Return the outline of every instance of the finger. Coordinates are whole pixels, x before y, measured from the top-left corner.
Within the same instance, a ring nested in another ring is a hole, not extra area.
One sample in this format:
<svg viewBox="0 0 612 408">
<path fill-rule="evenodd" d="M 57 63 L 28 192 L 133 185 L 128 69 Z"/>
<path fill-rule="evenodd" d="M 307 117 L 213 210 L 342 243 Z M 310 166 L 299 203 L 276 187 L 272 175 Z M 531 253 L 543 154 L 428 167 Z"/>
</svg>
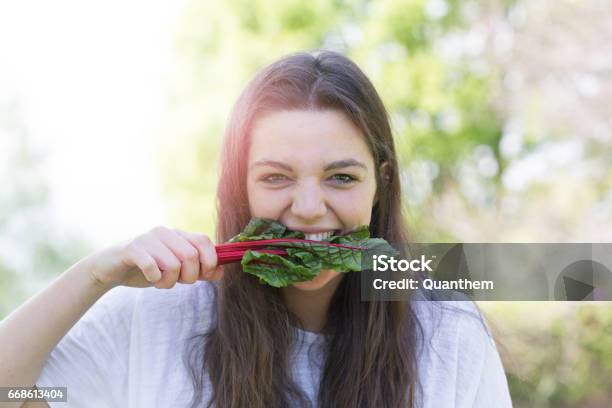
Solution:
<svg viewBox="0 0 612 408">
<path fill-rule="evenodd" d="M 200 234 L 176 230 L 177 233 L 190 242 L 193 246 L 197 248 L 200 258 L 200 278 L 209 279 L 213 274 L 217 265 L 218 259 L 215 247 L 210 238 L 203 234 Z"/>
<path fill-rule="evenodd" d="M 132 244 L 127 247 L 127 256 L 126 262 L 131 265 L 138 267 L 142 272 L 147 281 L 154 283 L 160 280 L 162 276 L 162 274 L 154 258 L 141 247 Z"/>
<path fill-rule="evenodd" d="M 198 278 L 200 270 L 200 258 L 198 249 L 182 236 L 180 235 L 174 230 L 164 228 L 158 231 L 158 235 L 163 243 L 178 258 L 181 263 L 180 275 L 179 276 L 178 281 L 182 283 L 194 283 Z"/>
<path fill-rule="evenodd" d="M 145 237 L 145 247 L 149 254 L 154 258 L 162 272 L 162 278 L 154 286 L 158 288 L 170 288 L 174 286 L 180 274 L 181 264 L 180 260 L 176 257 L 170 249 L 165 246 L 160 240 L 153 236 Z"/>
<path fill-rule="evenodd" d="M 209 279 L 211 281 L 217 281 L 222 279 L 224 274 L 223 267 L 218 265 Z"/>
</svg>

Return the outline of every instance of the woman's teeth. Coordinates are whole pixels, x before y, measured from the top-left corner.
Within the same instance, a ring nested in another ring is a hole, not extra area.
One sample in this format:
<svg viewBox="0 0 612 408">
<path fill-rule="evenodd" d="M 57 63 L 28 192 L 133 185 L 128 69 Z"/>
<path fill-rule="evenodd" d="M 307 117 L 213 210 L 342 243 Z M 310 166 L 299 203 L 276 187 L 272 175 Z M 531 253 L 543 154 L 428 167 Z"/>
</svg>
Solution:
<svg viewBox="0 0 612 408">
<path fill-rule="evenodd" d="M 330 237 L 333 235 L 333 231 L 327 231 L 329 232 L 317 233 L 313 234 L 305 233 L 305 239 L 308 240 L 321 241 Z"/>
</svg>

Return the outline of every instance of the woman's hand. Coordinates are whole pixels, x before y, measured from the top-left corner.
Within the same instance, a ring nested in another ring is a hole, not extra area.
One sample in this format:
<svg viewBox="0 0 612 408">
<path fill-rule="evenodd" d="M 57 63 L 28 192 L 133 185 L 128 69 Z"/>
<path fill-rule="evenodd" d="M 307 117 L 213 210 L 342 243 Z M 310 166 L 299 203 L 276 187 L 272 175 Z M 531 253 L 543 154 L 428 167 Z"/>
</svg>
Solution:
<svg viewBox="0 0 612 408">
<path fill-rule="evenodd" d="M 90 255 L 88 260 L 92 276 L 98 285 L 106 287 L 122 286 L 141 287 L 172 288 L 176 282 L 183 283 L 193 283 L 199 280 L 218 280 L 222 278 L 223 272 L 221 266 L 217 266 L 217 256 L 214 244 L 206 235 L 182 231 L 159 226 L 135 238 Z"/>
</svg>

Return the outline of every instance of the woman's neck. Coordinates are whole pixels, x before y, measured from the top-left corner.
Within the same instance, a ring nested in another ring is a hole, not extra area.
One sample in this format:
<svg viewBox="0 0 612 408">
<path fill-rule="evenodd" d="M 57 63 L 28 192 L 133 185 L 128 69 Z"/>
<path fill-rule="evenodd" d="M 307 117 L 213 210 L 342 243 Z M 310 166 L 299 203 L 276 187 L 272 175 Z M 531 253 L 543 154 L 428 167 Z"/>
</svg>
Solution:
<svg viewBox="0 0 612 408">
<path fill-rule="evenodd" d="M 341 275 L 327 283 L 325 286 L 317 290 L 302 290 L 292 286 L 285 287 L 281 289 L 283 299 L 288 308 L 300 321 L 306 331 L 318 333 L 322 331 L 327 321 L 327 317 L 331 300 L 337 288 L 342 281 L 344 274 Z"/>
</svg>

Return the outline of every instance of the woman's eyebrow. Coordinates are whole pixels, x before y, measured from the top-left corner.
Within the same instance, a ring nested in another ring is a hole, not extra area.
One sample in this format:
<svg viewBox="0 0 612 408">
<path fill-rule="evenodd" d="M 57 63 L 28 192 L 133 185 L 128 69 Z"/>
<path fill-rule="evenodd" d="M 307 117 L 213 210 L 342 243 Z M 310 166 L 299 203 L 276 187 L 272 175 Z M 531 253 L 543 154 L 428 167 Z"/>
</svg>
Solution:
<svg viewBox="0 0 612 408">
<path fill-rule="evenodd" d="M 292 168 L 288 165 L 282 162 L 271 160 L 266 159 L 262 159 L 255 162 L 251 165 L 251 168 L 267 166 L 275 167 L 283 169 L 288 171 L 292 171 Z"/>
<path fill-rule="evenodd" d="M 324 169 L 326 171 L 342 168 L 355 166 L 360 167 L 366 170 L 367 170 L 367 166 L 363 163 L 354 159 L 344 159 L 342 160 L 334 161 L 327 165 Z"/>
<path fill-rule="evenodd" d="M 326 171 L 348 167 L 354 166 L 363 168 L 363 169 L 367 170 L 367 166 L 363 163 L 357 160 L 353 159 L 342 159 L 330 163 L 323 169 Z M 251 165 L 251 168 L 257 167 L 268 166 L 280 168 L 289 171 L 294 171 L 288 164 L 278 161 L 265 159 L 262 159 L 255 162 Z"/>
</svg>

